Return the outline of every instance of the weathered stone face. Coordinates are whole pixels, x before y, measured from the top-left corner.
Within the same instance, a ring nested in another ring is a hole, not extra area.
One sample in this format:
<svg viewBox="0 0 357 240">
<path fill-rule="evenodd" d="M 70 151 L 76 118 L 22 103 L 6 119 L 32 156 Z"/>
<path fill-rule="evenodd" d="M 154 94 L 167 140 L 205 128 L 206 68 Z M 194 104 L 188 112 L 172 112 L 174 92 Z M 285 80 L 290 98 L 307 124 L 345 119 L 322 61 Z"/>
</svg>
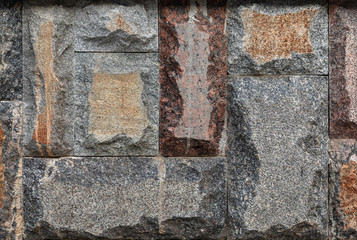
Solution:
<svg viewBox="0 0 357 240">
<path fill-rule="evenodd" d="M 75 138 L 76 142 L 75 151 L 76 156 L 125 156 L 129 155 L 156 156 L 158 152 L 158 87 L 158 54 L 117 54 L 107 53 L 100 54 L 82 53 L 76 55 L 76 111 Z"/>
<path fill-rule="evenodd" d="M 182 159 L 162 158 L 160 166 L 160 176 L 162 180 L 160 187 L 160 234 L 171 236 L 176 239 L 217 239 L 224 234 L 224 224 L 226 213 L 226 176 L 225 158 L 194 158 Z"/>
<path fill-rule="evenodd" d="M 231 230 L 233 237 L 244 236 L 258 237 L 260 233 L 268 237 L 273 228 L 279 227 L 292 236 L 296 234 L 317 237 L 312 239 L 323 239 L 327 234 L 328 219 L 327 196 L 328 191 L 327 172 L 328 157 L 327 150 L 328 131 L 327 126 L 327 107 L 328 81 L 327 77 L 309 77 L 305 76 L 293 77 L 237 77 L 231 76 L 228 90 L 229 94 L 229 105 L 228 109 L 230 113 L 228 143 L 228 166 L 229 212 L 232 223 Z"/>
<path fill-rule="evenodd" d="M 22 203 L 21 195 L 22 197 L 22 157 L 21 143 L 22 127 L 22 108 L 20 102 L 0 102 L 0 239 L 22 239 L 23 224 Z"/>
<path fill-rule="evenodd" d="M 225 99 L 226 93 L 226 44 L 224 24 L 225 20 L 225 1 L 184 1 L 180 3 L 173 1 L 160 1 L 160 38 L 166 40 L 160 42 L 160 83 L 161 87 L 160 96 L 160 151 L 163 156 L 216 156 L 225 154 L 225 109 L 226 103 Z"/>
<path fill-rule="evenodd" d="M 1 29 L 0 49 L 0 101 L 18 100 L 22 100 L 22 15 L 22 2 L 14 0 L 0 1 L 0 31 Z"/>
<path fill-rule="evenodd" d="M 103 52 L 158 52 L 158 5 L 156 0 L 137 0 L 133 1 L 123 0 L 117 1 L 107 1 L 107 3 L 94 3 L 87 0 L 87 4 L 80 4 L 80 7 L 76 9 L 76 43 L 75 47 L 76 51 L 82 51 L 86 52 L 90 51 Z"/>
<path fill-rule="evenodd" d="M 351 139 L 347 140 L 343 138 L 338 140 L 331 140 L 329 145 L 330 167 L 330 191 L 331 227 L 331 236 L 340 239 L 350 239 L 357 238 L 357 217 L 356 219 L 357 207 L 356 203 L 357 195 L 357 152 L 356 141 Z"/>
<path fill-rule="evenodd" d="M 24 94 L 23 98 L 25 103 L 24 114 L 24 154 L 28 156 L 64 156 L 70 154 L 72 150 L 73 138 L 72 102 L 71 101 L 73 86 L 73 59 L 74 55 L 73 46 L 73 10 L 57 6 L 49 6 L 43 7 L 39 6 L 25 5 L 24 10 L 24 57 L 26 61 L 24 64 Z"/>
<path fill-rule="evenodd" d="M 329 15 L 330 19 L 330 55 L 329 59 L 330 79 L 330 117 L 331 121 L 330 128 L 330 136 L 335 139 L 348 138 L 357 139 L 357 89 L 356 85 L 357 79 L 357 31 L 357 3 L 354 1 L 334 1 L 330 0 L 330 11 Z"/>
<path fill-rule="evenodd" d="M 227 22 L 228 38 L 228 69 L 229 73 L 242 75 L 279 74 L 306 74 L 327 75 L 328 70 L 327 66 L 328 40 L 327 33 L 328 29 L 327 4 L 326 0 L 300 1 L 288 1 L 278 0 L 266 2 L 260 1 L 238 0 L 229 0 L 228 3 L 229 14 Z"/>
<path fill-rule="evenodd" d="M 100 237 L 104 239 L 174 239 L 186 237 L 195 238 L 211 238 L 219 235 L 223 229 L 223 225 L 226 207 L 225 202 L 226 183 L 224 178 L 225 174 L 225 159 L 167 159 L 133 158 L 76 158 L 46 159 L 24 158 L 24 204 L 26 233 L 27 239 L 46 239 L 73 238 L 96 239 Z"/>
</svg>

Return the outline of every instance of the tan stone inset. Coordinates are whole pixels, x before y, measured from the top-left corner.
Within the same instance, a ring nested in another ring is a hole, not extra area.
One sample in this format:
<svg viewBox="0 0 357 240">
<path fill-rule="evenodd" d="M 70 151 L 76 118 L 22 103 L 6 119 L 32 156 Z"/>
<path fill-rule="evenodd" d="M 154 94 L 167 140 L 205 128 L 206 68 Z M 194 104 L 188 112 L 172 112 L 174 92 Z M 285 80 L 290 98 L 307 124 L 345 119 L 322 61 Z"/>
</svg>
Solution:
<svg viewBox="0 0 357 240">
<path fill-rule="evenodd" d="M 32 138 L 37 142 L 39 150 L 42 154 L 40 144 L 48 145 L 46 147 L 48 155 L 51 155 L 52 130 L 55 116 L 54 107 L 56 101 L 56 97 L 58 89 L 58 83 L 59 81 L 56 76 L 53 68 L 54 64 L 53 47 L 52 41 L 53 31 L 53 21 L 47 21 L 41 25 L 39 31 L 37 39 L 34 45 L 34 50 L 36 58 L 35 76 L 36 78 L 36 100 L 38 116 L 37 116 L 34 133 Z M 40 109 L 40 103 L 43 98 L 45 101 L 45 106 Z M 44 86 L 44 97 L 42 92 L 43 84 Z"/>
<path fill-rule="evenodd" d="M 143 83 L 139 73 L 132 72 L 134 73 L 117 74 L 94 73 L 92 92 L 89 97 L 90 110 L 89 123 L 89 134 L 93 134 L 97 136 L 112 136 L 124 134 L 132 138 L 140 138 L 148 123 L 147 112 L 141 98 L 143 90 Z"/>
<path fill-rule="evenodd" d="M 120 30 L 122 30 L 130 34 L 135 34 L 134 30 L 132 28 L 119 13 L 112 13 L 110 16 L 111 20 L 109 24 L 107 25 L 107 29 L 112 32 Z"/>
<path fill-rule="evenodd" d="M 306 9 L 296 13 L 289 13 L 273 16 L 260 13 L 251 9 L 244 9 L 242 13 L 242 18 L 244 26 L 244 41 L 243 45 L 244 51 L 248 53 L 258 64 L 263 64 L 276 59 L 283 58 L 290 58 L 293 51 L 297 53 L 305 54 L 313 52 L 309 37 L 309 31 L 311 22 L 319 10 L 313 9 Z"/>
<path fill-rule="evenodd" d="M 339 197 L 340 199 L 340 208 L 344 211 L 345 219 L 345 229 L 351 228 L 357 230 L 357 156 L 353 155 L 349 163 L 344 163 L 340 171 L 340 175 L 341 185 Z"/>
<path fill-rule="evenodd" d="M 5 170 L 5 166 L 3 162 L 2 155 L 2 150 L 5 140 L 5 136 L 2 129 L 1 122 L 0 125 L 0 210 L 4 205 L 3 200 L 4 202 L 4 196 L 6 188 L 5 183 L 5 178 L 4 174 Z"/>
</svg>

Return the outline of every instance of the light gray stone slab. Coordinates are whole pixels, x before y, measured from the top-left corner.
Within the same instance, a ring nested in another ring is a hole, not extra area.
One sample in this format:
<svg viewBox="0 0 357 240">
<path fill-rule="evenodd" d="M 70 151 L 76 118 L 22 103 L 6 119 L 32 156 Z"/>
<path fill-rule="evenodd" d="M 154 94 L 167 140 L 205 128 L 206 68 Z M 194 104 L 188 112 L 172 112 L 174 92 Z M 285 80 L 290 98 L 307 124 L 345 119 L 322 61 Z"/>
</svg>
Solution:
<svg viewBox="0 0 357 240">
<path fill-rule="evenodd" d="M 157 0 L 116 0 L 114 1 L 107 1 L 96 3 L 93 1 L 83 1 L 76 10 L 76 40 L 75 51 L 96 52 L 158 52 L 158 5 Z"/>
<path fill-rule="evenodd" d="M 304 236 L 308 239 L 323 239 L 327 236 L 328 218 L 327 196 L 328 192 L 328 155 L 327 151 L 328 131 L 328 77 L 297 76 L 293 77 L 237 77 L 231 76 L 229 86 L 229 106 L 228 167 L 229 211 L 231 226 L 231 233 L 233 238 L 256 239 L 260 236 L 271 237 L 275 240 L 284 236 L 294 239 L 298 236 Z"/>
<path fill-rule="evenodd" d="M 328 13 L 327 0 L 275 0 L 271 1 L 249 0 L 228 0 L 228 17 L 227 21 L 228 43 L 228 70 L 230 74 L 246 75 L 281 74 L 304 74 L 328 75 Z"/>
<path fill-rule="evenodd" d="M 25 3 L 23 11 L 23 55 L 24 59 L 23 68 L 23 78 L 24 90 L 23 94 L 24 108 L 24 154 L 27 156 L 65 156 L 72 153 L 73 143 L 73 107 L 72 96 L 74 73 L 73 25 L 74 13 L 73 8 L 66 8 L 58 5 L 44 6 L 38 6 Z"/>
<path fill-rule="evenodd" d="M 75 103 L 76 107 L 75 128 L 75 156 L 156 156 L 158 152 L 159 85 L 158 74 L 158 54 L 148 54 L 132 53 L 128 54 L 120 53 L 77 53 L 76 58 L 76 70 Z"/>
</svg>

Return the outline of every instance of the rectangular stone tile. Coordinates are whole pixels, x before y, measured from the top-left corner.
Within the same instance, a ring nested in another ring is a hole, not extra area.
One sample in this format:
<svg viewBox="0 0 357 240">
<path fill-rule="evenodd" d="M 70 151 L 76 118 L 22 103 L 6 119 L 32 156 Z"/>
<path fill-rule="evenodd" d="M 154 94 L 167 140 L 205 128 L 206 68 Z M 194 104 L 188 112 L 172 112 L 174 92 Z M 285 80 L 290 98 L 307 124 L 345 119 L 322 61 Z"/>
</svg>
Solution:
<svg viewBox="0 0 357 240">
<path fill-rule="evenodd" d="M 48 159 L 24 158 L 24 176 L 23 180 L 24 188 L 25 239 L 134 239 L 156 239 L 158 228 L 159 199 L 160 181 L 158 175 L 158 161 L 148 158 L 72 158 Z"/>
<path fill-rule="evenodd" d="M 166 1 L 162 0 L 159 7 L 160 11 L 159 23 L 160 35 L 160 151 L 163 156 L 214 156 L 225 155 L 225 119 L 226 97 L 226 54 L 226 37 L 225 30 L 226 0 L 192 1 Z"/>
<path fill-rule="evenodd" d="M 353 0 L 330 0 L 329 15 L 330 24 L 329 31 L 330 49 L 329 53 L 330 87 L 330 137 L 335 139 L 342 138 L 350 138 L 357 139 L 357 86 L 356 88 L 357 77 L 357 2 Z"/>
<path fill-rule="evenodd" d="M 328 75 L 328 29 L 327 0 L 275 0 L 271 1 L 249 0 L 228 0 L 228 6 L 229 14 L 227 22 L 228 42 L 228 70 L 230 74 L 249 75 L 276 74 L 307 74 Z"/>
<path fill-rule="evenodd" d="M 329 193 L 330 195 L 330 219 L 331 225 L 330 232 L 332 239 L 357 239 L 357 145 L 355 140 L 346 140 L 340 139 L 338 140 L 331 140 L 329 145 L 330 167 L 330 177 L 329 175 L 330 189 Z"/>
<path fill-rule="evenodd" d="M 56 5 L 48 6 L 37 6 L 26 4 L 23 11 L 24 34 L 23 43 L 24 67 L 23 65 L 24 79 L 24 154 L 27 156 L 65 156 L 71 154 L 73 142 L 73 104 L 72 100 L 73 80 L 73 60 L 74 56 L 73 43 L 73 9 Z"/>
<path fill-rule="evenodd" d="M 229 95 L 228 100 L 229 106 L 228 165 L 229 213 L 231 225 L 231 233 L 233 238 L 256 239 L 263 236 L 269 239 L 292 239 L 298 236 L 302 236 L 306 239 L 323 239 L 327 236 L 328 220 L 328 209 L 327 205 L 328 191 L 328 155 L 327 151 L 328 131 L 327 121 L 328 107 L 328 78 L 315 76 L 275 77 L 237 77 L 231 76 L 228 88 Z"/>
<path fill-rule="evenodd" d="M 98 52 L 158 52 L 158 5 L 157 0 L 115 0 L 113 1 L 106 1 L 98 3 L 98 1 L 82 1 L 78 6 L 76 12 L 76 40 L 75 51 Z"/>
<path fill-rule="evenodd" d="M 128 54 L 120 53 L 77 53 L 76 58 L 76 85 L 75 90 L 76 94 L 75 141 L 75 156 L 156 156 L 158 152 L 158 122 L 159 109 L 158 55 L 154 53 L 150 54 L 132 53 Z"/>
<path fill-rule="evenodd" d="M 22 199 L 22 183 L 21 179 L 22 173 L 22 151 L 21 146 L 22 124 L 22 107 L 20 102 L 0 102 L 0 239 L 22 239 L 23 228 Z"/>
<path fill-rule="evenodd" d="M 0 1 L 0 90 L 0 101 L 11 100 L 22 100 L 22 1 L 12 0 Z"/>
<path fill-rule="evenodd" d="M 166 158 L 162 158 L 160 166 L 160 174 L 162 181 L 160 189 L 160 233 L 167 237 L 171 237 L 175 239 L 217 239 L 224 233 L 223 231 L 227 207 L 226 200 L 226 158 L 195 158 L 189 159 L 180 158 L 176 159 Z"/>
</svg>

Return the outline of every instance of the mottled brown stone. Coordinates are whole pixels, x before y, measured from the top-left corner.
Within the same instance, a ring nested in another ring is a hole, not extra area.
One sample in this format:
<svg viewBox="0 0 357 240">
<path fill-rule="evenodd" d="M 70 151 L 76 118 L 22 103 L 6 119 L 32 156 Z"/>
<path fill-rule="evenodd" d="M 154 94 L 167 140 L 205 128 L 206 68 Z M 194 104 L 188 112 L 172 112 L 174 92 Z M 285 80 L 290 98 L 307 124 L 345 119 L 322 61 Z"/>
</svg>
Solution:
<svg viewBox="0 0 357 240">
<path fill-rule="evenodd" d="M 329 36 L 330 50 L 329 54 L 330 88 L 330 137 L 335 139 L 348 138 L 357 139 L 357 50 L 357 2 L 352 0 L 330 0 L 329 15 L 330 25 Z"/>
<path fill-rule="evenodd" d="M 244 9 L 242 15 L 245 33 L 244 38 L 243 49 L 259 64 L 263 64 L 279 58 L 291 58 L 292 51 L 299 53 L 312 53 L 313 49 L 309 37 L 309 31 L 312 20 L 319 10 L 315 9 L 307 9 L 294 13 L 290 13 L 275 15 L 269 15 L 258 12 L 251 9 Z"/>
<path fill-rule="evenodd" d="M 350 162 L 343 164 L 342 169 L 341 167 L 340 173 L 341 187 L 339 195 L 340 199 L 340 205 L 345 215 L 345 224 L 344 228 L 346 229 L 351 228 L 357 230 L 357 155 L 353 154 L 351 157 Z"/>
<path fill-rule="evenodd" d="M 159 22 L 160 34 L 160 81 L 161 87 L 160 98 L 160 151 L 163 156 L 211 156 L 224 155 L 225 149 L 225 138 L 224 128 L 225 124 L 226 88 L 226 42 L 224 26 L 225 18 L 225 1 L 182 1 L 178 3 L 174 1 L 160 1 L 160 18 Z"/>
</svg>

